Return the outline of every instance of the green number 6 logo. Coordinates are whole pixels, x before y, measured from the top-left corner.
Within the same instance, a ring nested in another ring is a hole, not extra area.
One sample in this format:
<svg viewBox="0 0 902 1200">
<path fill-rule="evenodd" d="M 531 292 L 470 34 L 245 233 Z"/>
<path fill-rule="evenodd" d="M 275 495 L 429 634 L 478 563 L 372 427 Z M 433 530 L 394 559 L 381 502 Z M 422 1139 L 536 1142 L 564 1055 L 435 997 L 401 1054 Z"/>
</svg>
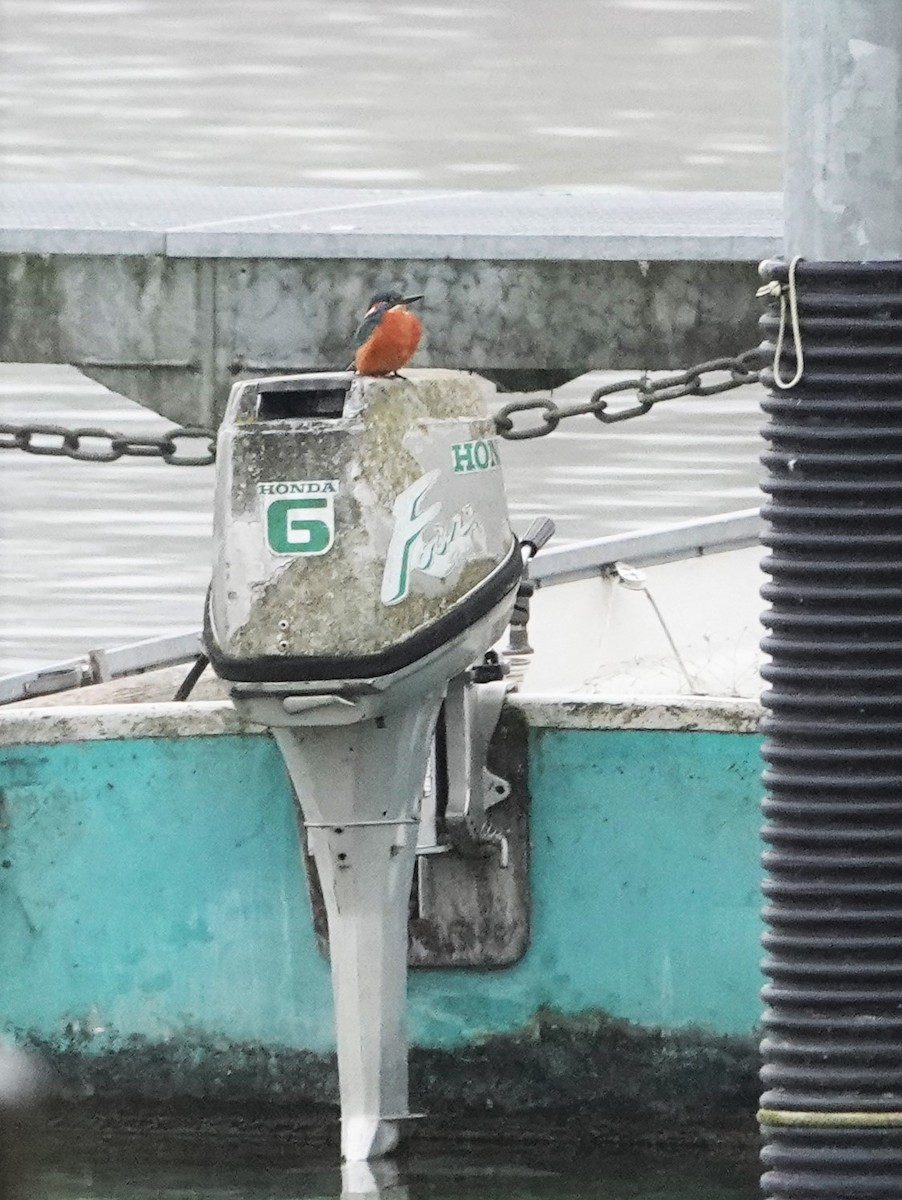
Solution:
<svg viewBox="0 0 902 1200">
<path fill-rule="evenodd" d="M 266 527 L 267 541 L 271 550 L 278 554 L 307 555 L 322 555 L 330 549 L 334 541 L 334 509 L 332 497 L 311 496 L 288 499 L 275 499 L 268 502 L 266 513 Z"/>
</svg>

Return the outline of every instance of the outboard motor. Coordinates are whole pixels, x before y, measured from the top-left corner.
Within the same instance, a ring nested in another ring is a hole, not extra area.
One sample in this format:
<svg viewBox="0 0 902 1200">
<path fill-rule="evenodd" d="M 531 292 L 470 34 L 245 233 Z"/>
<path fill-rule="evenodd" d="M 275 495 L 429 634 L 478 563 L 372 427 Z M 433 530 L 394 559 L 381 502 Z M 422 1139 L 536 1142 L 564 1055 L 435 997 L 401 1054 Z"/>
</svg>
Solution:
<svg viewBox="0 0 902 1200">
<path fill-rule="evenodd" d="M 214 569 L 205 623 L 206 651 L 242 716 L 272 728 L 294 784 L 325 899 L 336 1017 L 344 1159 L 354 1161 L 389 1153 L 398 1142 L 400 1121 L 409 1114 L 405 1021 L 408 905 L 417 845 L 419 809 L 435 726 L 448 686 L 488 651 L 507 626 L 522 573 L 521 551 L 510 530 L 494 431 L 485 406 L 488 384 L 464 373 L 427 371 L 410 378 L 372 378 L 343 373 L 290 376 L 237 383 L 218 437 Z"/>
</svg>

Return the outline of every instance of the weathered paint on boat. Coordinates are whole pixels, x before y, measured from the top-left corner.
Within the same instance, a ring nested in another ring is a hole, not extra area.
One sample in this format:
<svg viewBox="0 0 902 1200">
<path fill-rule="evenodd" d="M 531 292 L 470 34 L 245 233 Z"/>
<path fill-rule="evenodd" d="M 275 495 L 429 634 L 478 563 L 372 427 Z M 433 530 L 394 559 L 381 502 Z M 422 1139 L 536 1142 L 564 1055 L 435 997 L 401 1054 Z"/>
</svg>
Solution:
<svg viewBox="0 0 902 1200">
<path fill-rule="evenodd" d="M 299 856 L 294 804 L 280 756 L 268 735 L 239 723 L 228 703 L 208 703 L 9 710 L 0 716 L 2 1019 L 7 1035 L 42 1048 L 74 1093 L 331 1101 L 335 1095 L 330 974 L 315 939 Z M 528 757 L 531 843 L 531 943 L 521 960 L 505 970 L 415 970 L 408 986 L 414 1101 L 519 1108 L 630 1104 L 647 1115 L 671 1110 L 686 1120 L 712 1104 L 737 1111 L 754 1095 L 753 1029 L 758 1016 L 757 706 L 751 701 L 648 697 L 644 700 L 525 698 L 508 707 L 508 753 Z"/>
</svg>

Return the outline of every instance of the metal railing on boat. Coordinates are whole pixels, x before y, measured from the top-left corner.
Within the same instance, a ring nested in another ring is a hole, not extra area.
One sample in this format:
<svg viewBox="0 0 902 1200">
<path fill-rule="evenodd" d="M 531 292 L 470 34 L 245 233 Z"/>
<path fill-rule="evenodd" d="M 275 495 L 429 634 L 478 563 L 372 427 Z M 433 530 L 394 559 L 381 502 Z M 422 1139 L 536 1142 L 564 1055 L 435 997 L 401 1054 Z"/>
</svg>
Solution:
<svg viewBox="0 0 902 1200">
<path fill-rule="evenodd" d="M 148 639 L 104 650 L 92 650 L 81 656 L 28 671 L 0 677 L 0 705 L 89 685 L 190 661 L 202 652 L 201 637 L 199 630 Z"/>
<path fill-rule="evenodd" d="M 544 551 L 530 562 L 529 576 L 539 586 L 544 587 L 561 584 L 603 573 L 617 562 L 626 561 L 632 566 L 643 567 L 708 554 L 749 547 L 757 543 L 761 526 L 759 510 L 754 508 L 649 530 L 620 533 Z"/>
</svg>

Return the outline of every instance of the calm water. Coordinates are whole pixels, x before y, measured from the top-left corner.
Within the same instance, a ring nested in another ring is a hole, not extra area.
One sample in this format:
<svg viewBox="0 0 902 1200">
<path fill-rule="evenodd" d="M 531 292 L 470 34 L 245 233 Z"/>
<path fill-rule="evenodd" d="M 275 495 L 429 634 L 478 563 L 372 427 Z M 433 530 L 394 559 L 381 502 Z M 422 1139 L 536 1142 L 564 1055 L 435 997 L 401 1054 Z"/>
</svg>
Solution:
<svg viewBox="0 0 902 1200">
<path fill-rule="evenodd" d="M 0 93 L 4 178 L 11 180 L 163 180 L 228 184 L 301 185 L 305 183 L 447 187 L 611 187 L 767 190 L 780 187 L 780 0 L 3 0 Z"/>
<path fill-rule="evenodd" d="M 753 1162 L 699 1161 L 698 1156 L 640 1156 L 622 1153 L 601 1157 L 526 1154 L 523 1150 L 491 1155 L 483 1151 L 437 1159 L 413 1155 L 402 1167 L 376 1163 L 377 1182 L 367 1167 L 353 1167 L 353 1175 L 328 1165 L 266 1167 L 223 1163 L 190 1166 L 140 1162 L 81 1161 L 77 1166 L 47 1169 L 41 1176 L 41 1200 L 279 1200 L 754 1200 L 758 1193 Z"/>
<path fill-rule="evenodd" d="M 0 163 L 5 180 L 129 181 L 148 179 L 215 184 L 486 187 L 765 189 L 780 187 L 778 0 L 252 0 L 0 0 Z M 0 670 L 5 672 L 153 634 L 197 626 L 208 573 L 212 473 L 131 460 L 98 467 L 8 452 L 0 456 Z M 540 444 L 505 448 L 514 515 L 521 527 L 537 512 L 559 517 L 560 538 L 574 538 L 755 504 L 756 456 L 754 398 L 750 389 L 728 400 L 675 404 L 640 423 L 603 432 L 587 418 Z M 111 425 L 135 432 L 163 430 L 163 421 L 66 370 L 1 366 L 0 419 Z M 585 395 L 588 384 L 574 383 L 562 394 Z"/>
</svg>

